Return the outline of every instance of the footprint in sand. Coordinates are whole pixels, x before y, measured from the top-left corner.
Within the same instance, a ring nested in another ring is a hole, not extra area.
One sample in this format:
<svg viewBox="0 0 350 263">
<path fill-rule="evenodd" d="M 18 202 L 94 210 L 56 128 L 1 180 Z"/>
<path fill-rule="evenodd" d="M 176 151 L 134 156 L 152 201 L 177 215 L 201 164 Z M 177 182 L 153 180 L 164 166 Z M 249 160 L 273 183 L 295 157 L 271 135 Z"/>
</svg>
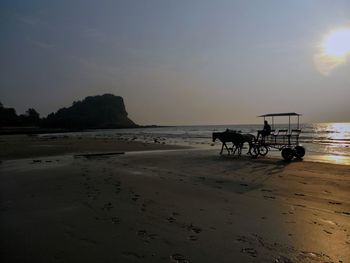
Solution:
<svg viewBox="0 0 350 263">
<path fill-rule="evenodd" d="M 139 234 L 137 235 L 143 237 L 147 236 L 147 231 L 145 230 L 138 230 L 137 234 Z"/>
<path fill-rule="evenodd" d="M 340 211 L 335 211 L 335 213 L 337 213 L 345 215 L 350 216 L 350 212 Z"/>
<path fill-rule="evenodd" d="M 268 189 L 261 189 L 262 192 L 272 192 L 272 190 Z"/>
<path fill-rule="evenodd" d="M 144 212 L 146 211 L 146 205 L 144 202 L 141 206 L 141 211 Z"/>
<path fill-rule="evenodd" d="M 187 238 L 191 241 L 195 241 L 198 240 L 198 237 L 194 235 L 191 235 Z"/>
<path fill-rule="evenodd" d="M 322 230 L 326 233 L 329 234 L 334 234 L 331 232 L 326 230 Z"/>
<path fill-rule="evenodd" d="M 188 230 L 198 234 L 203 231 L 202 230 L 202 229 L 198 227 L 193 225 L 194 224 L 191 224 L 188 226 L 187 227 Z"/>
<path fill-rule="evenodd" d="M 133 198 L 132 196 L 132 200 L 134 201 L 137 201 L 139 199 L 140 195 L 136 194 L 135 193 Z"/>
<path fill-rule="evenodd" d="M 306 196 L 304 194 L 300 193 L 294 193 L 294 195 L 299 196 Z"/>
<path fill-rule="evenodd" d="M 257 257 L 257 251 L 253 248 L 247 247 L 249 248 L 244 248 L 240 251 L 243 253 L 249 254 L 249 255 L 253 257 Z"/>
<path fill-rule="evenodd" d="M 170 256 L 171 260 L 175 261 L 177 263 L 187 263 L 191 262 L 187 259 L 186 258 L 186 257 L 179 253 L 176 253 Z"/>
<path fill-rule="evenodd" d="M 330 201 L 327 203 L 334 205 L 340 205 L 343 203 L 334 201 Z"/>
<path fill-rule="evenodd" d="M 113 217 L 111 218 L 112 224 L 119 224 L 120 223 L 120 219 L 117 217 Z"/>
<path fill-rule="evenodd" d="M 247 237 L 243 236 L 237 236 L 236 241 L 244 243 L 247 243 L 248 241 Z"/>
<path fill-rule="evenodd" d="M 267 199 L 276 199 L 276 197 L 274 196 L 270 196 L 264 195 L 264 198 Z"/>
<path fill-rule="evenodd" d="M 104 205 L 101 209 L 103 210 L 107 210 L 108 211 L 113 208 L 113 206 L 111 202 L 105 204 Z"/>
<path fill-rule="evenodd" d="M 169 223 L 172 223 L 176 221 L 176 219 L 172 217 L 168 217 L 167 220 Z"/>
</svg>

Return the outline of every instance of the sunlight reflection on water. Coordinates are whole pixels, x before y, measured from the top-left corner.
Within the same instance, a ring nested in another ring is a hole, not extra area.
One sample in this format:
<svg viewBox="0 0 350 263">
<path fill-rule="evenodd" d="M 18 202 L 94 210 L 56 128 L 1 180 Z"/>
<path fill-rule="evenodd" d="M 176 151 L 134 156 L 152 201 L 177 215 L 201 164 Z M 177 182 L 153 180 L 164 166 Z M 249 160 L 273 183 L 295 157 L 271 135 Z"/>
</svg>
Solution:
<svg viewBox="0 0 350 263">
<path fill-rule="evenodd" d="M 323 162 L 338 164 L 346 165 L 350 165 L 350 158 L 346 156 L 332 155 L 322 155 L 321 157 L 320 155 L 320 160 Z"/>
</svg>

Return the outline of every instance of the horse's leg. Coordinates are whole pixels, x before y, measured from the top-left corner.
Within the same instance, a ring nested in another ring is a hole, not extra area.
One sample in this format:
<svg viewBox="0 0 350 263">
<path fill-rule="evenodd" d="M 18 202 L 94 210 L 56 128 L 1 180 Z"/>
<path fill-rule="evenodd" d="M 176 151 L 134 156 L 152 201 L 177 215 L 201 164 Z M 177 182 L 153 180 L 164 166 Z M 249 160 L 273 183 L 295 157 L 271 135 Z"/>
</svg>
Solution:
<svg viewBox="0 0 350 263">
<path fill-rule="evenodd" d="M 221 156 L 223 151 L 224 145 L 224 141 L 222 144 L 221 152 L 220 150 L 220 154 Z"/>
<path fill-rule="evenodd" d="M 249 148 L 247 154 L 248 155 L 252 155 L 251 151 L 252 147 L 252 143 L 249 141 L 248 140 Z"/>
<path fill-rule="evenodd" d="M 243 147 L 243 143 L 241 143 L 240 151 L 240 155 L 241 157 Z"/>
<path fill-rule="evenodd" d="M 237 146 L 233 143 L 232 149 L 233 155 L 234 156 L 236 152 L 237 148 Z M 234 150 L 233 151 L 233 149 L 234 149 Z"/>
<path fill-rule="evenodd" d="M 226 149 L 228 153 L 228 155 L 230 155 L 230 151 L 226 144 L 227 143 L 224 144 Z"/>
<path fill-rule="evenodd" d="M 241 155 L 241 153 L 243 145 L 244 144 L 240 143 L 237 145 L 238 151 L 238 157 L 242 156 Z"/>
</svg>

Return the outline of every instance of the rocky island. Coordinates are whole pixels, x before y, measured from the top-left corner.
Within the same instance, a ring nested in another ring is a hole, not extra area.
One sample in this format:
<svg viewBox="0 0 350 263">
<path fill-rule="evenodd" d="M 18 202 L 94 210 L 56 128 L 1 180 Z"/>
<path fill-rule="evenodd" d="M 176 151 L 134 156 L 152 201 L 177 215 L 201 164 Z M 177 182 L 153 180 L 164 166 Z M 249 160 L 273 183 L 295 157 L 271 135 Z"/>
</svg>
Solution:
<svg viewBox="0 0 350 263">
<path fill-rule="evenodd" d="M 43 126 L 46 127 L 60 128 L 87 129 L 112 128 L 130 128 L 138 126 L 128 117 L 123 98 L 120 96 L 116 96 L 112 94 L 103 94 L 105 95 L 94 96 L 90 96 L 81 101 L 74 101 L 71 107 L 59 109 L 56 113 L 49 114 L 46 119 L 43 120 Z"/>
</svg>

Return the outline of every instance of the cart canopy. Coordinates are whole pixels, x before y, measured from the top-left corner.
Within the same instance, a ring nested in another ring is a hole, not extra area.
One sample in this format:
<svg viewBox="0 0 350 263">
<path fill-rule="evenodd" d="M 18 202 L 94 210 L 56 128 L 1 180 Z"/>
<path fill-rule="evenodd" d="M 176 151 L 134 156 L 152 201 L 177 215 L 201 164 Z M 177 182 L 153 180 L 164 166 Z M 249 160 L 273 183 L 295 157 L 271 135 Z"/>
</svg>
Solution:
<svg viewBox="0 0 350 263">
<path fill-rule="evenodd" d="M 290 112 L 288 113 L 271 113 L 258 116 L 259 117 L 268 117 L 283 116 L 301 116 L 303 115 L 294 112 Z"/>
</svg>

